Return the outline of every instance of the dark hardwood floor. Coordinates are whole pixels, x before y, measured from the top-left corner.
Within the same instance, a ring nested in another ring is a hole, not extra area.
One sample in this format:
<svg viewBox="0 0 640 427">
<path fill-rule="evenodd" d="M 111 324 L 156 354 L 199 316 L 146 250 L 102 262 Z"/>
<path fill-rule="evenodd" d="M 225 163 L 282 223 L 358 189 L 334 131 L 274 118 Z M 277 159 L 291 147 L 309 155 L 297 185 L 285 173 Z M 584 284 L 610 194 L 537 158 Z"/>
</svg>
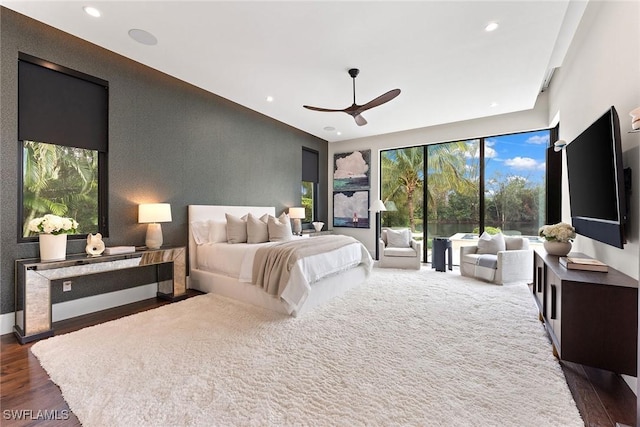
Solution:
<svg viewBox="0 0 640 427">
<path fill-rule="evenodd" d="M 80 422 L 69 409 L 58 388 L 50 379 L 37 360 L 29 350 L 32 344 L 20 345 L 12 334 L 0 336 L 1 378 L 0 383 L 0 407 L 2 414 L 0 426 L 81 426 Z M 580 412 L 587 427 L 616 426 L 616 423 L 636 426 L 636 396 L 623 381 L 621 377 L 612 373 L 568 362 L 561 362 L 566 379 Z M 85 327 L 164 305 L 166 301 L 151 299 L 55 323 L 57 334 L 70 332 Z M 199 295 L 198 291 L 189 291 L 189 296 Z"/>
</svg>

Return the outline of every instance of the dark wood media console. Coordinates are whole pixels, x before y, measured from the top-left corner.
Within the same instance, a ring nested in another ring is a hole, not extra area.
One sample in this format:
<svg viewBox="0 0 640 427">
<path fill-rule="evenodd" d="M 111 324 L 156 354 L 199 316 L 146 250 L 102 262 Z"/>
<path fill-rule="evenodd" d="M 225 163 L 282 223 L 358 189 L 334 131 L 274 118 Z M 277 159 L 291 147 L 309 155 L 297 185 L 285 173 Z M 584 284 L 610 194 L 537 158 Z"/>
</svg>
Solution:
<svg viewBox="0 0 640 427">
<path fill-rule="evenodd" d="M 534 280 L 532 291 L 558 356 L 560 359 L 608 370 L 616 373 L 637 376 L 638 308 L 638 281 L 610 267 L 608 273 L 587 271 L 569 270 L 559 264 L 558 257 L 550 255 L 541 249 L 534 252 Z M 588 256 L 580 253 L 573 253 L 569 255 L 584 258 Z"/>
</svg>

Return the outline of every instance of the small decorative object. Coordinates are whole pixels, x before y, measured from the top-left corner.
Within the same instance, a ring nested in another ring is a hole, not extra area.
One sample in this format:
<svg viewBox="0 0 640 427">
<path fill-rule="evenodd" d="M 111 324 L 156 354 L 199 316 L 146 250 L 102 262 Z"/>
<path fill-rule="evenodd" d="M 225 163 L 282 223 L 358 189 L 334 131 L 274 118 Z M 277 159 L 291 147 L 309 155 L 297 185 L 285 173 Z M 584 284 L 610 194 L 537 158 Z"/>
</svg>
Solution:
<svg viewBox="0 0 640 427">
<path fill-rule="evenodd" d="M 539 236 L 545 239 L 543 245 L 545 249 L 550 255 L 565 256 L 571 251 L 572 246 L 571 241 L 576 237 L 575 229 L 569 224 L 561 222 L 553 225 L 544 225 L 539 230 Z"/>
<path fill-rule="evenodd" d="M 105 245 L 102 239 L 101 233 L 96 233 L 95 235 L 91 234 L 87 234 L 87 244 L 85 248 L 86 253 L 91 256 L 98 256 L 102 254 L 105 249 Z"/>
<path fill-rule="evenodd" d="M 312 224 L 316 232 L 320 232 L 322 229 L 324 225 L 324 222 L 312 222 Z"/>
<path fill-rule="evenodd" d="M 51 261 L 64 260 L 66 257 L 66 252 L 67 234 L 75 234 L 77 230 L 78 222 L 71 218 L 66 218 L 51 214 L 47 214 L 42 217 L 36 218 L 30 221 L 28 225 L 29 231 L 39 233 L 39 241 L 40 257 L 41 261 Z"/>
<path fill-rule="evenodd" d="M 630 112 L 630 116 L 632 117 L 632 129 L 635 130 L 640 130 L 640 107 L 638 107 Z"/>
</svg>

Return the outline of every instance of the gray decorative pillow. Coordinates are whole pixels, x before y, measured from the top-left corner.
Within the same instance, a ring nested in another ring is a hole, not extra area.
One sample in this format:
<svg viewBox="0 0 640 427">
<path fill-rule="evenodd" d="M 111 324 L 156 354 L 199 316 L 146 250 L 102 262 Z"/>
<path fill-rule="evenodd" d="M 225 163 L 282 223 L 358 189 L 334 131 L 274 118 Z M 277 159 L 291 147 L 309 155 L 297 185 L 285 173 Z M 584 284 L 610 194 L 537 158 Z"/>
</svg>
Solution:
<svg viewBox="0 0 640 427">
<path fill-rule="evenodd" d="M 268 225 L 269 241 L 273 242 L 278 241 L 282 241 L 291 240 L 293 236 L 292 231 L 290 219 L 286 213 L 282 213 L 280 217 L 276 218 L 272 216 L 269 216 L 268 221 Z"/>
<path fill-rule="evenodd" d="M 491 254 L 495 255 L 499 251 L 506 251 L 506 246 L 504 238 L 501 232 L 492 236 L 486 232 L 483 232 L 479 239 L 477 246 L 477 254 Z"/>
<path fill-rule="evenodd" d="M 227 222 L 226 226 L 227 236 L 227 242 L 232 244 L 239 243 L 247 243 L 247 230 L 246 215 L 241 218 L 235 216 L 227 213 L 225 214 Z"/>
<path fill-rule="evenodd" d="M 411 235 L 410 230 L 408 229 L 397 230 L 387 229 L 387 246 L 391 248 L 406 248 L 410 247 Z"/>
<path fill-rule="evenodd" d="M 226 228 L 227 222 L 223 220 L 214 220 L 209 220 L 209 243 L 218 243 L 227 242 L 227 233 Z"/>
<path fill-rule="evenodd" d="M 266 214 L 259 218 L 250 213 L 247 216 L 247 243 L 263 243 L 269 241 L 268 224 L 268 219 L 270 215 Z"/>
</svg>

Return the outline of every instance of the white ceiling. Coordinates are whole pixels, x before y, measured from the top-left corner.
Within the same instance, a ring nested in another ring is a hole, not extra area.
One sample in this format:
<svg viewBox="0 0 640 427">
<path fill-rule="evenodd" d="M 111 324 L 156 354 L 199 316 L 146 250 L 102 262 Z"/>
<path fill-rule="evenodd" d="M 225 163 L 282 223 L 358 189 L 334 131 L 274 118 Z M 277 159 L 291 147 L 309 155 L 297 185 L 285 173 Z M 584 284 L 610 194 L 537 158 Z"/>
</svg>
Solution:
<svg viewBox="0 0 640 427">
<path fill-rule="evenodd" d="M 2 5 L 180 79 L 328 141 L 337 141 L 413 129 L 533 108 L 548 70 L 560 65 L 586 4 L 582 1 L 333 1 L 194 1 L 87 1 L 1 1 Z M 396 87 L 403 92 L 391 102 L 362 113 L 369 123 L 359 128 L 348 114 L 317 112 L 304 109 L 302 105 L 341 109 L 352 104 L 352 82 L 346 70 L 356 67 L 361 70 L 356 82 L 356 100 L 360 105 Z M 129 29 L 141 29 L 152 33 L 159 42 L 154 46 L 140 44 L 128 36 Z M 96 6 L 103 14 L 100 18 L 89 17 L 83 10 L 84 5 Z M 486 32 L 483 28 L 493 20 L 501 25 L 496 31 Z M 274 97 L 274 102 L 266 102 L 267 95 Z"/>
</svg>

